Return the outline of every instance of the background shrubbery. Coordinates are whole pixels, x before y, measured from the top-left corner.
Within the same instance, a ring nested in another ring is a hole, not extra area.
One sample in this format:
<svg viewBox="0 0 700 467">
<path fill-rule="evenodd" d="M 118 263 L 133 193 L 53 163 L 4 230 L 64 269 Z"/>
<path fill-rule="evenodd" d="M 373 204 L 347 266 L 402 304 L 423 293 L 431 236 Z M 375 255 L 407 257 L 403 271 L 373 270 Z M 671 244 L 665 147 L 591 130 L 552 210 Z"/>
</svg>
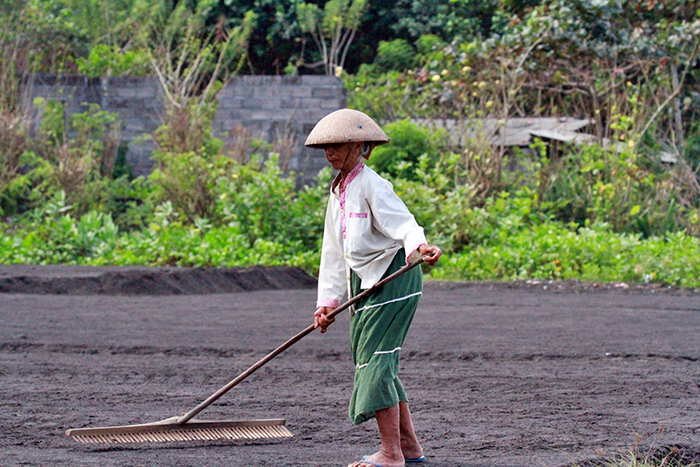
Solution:
<svg viewBox="0 0 700 467">
<path fill-rule="evenodd" d="M 330 172 L 324 170 L 310 186 L 300 187 L 274 145 L 245 139 L 233 151 L 211 133 L 211 122 L 221 84 L 237 73 L 334 73 L 346 83 L 350 107 L 361 109 L 380 121 L 393 143 L 376 148 L 368 164 L 389 178 L 434 243 L 441 245 L 447 254 L 431 275 L 446 279 L 577 279 L 597 281 L 648 281 L 700 287 L 700 188 L 697 173 L 700 168 L 700 72 L 700 14 L 681 1 L 630 0 L 622 3 L 556 0 L 526 2 L 453 0 L 277 2 L 120 0 L 112 3 L 81 0 L 0 1 L 0 149 L 0 263 L 214 266 L 292 264 L 316 272 Z M 160 79 L 166 99 L 162 126 L 153 134 L 155 170 L 147 177 L 134 178 L 124 160 L 117 117 L 94 106 L 66 119 L 60 101 L 35 101 L 41 124 L 32 123 L 19 95 L 20 83 L 35 71 L 89 75 L 154 74 Z M 536 139 L 529 149 L 510 151 L 485 131 L 488 121 L 502 129 L 509 118 L 537 116 L 589 118 L 586 144 L 550 144 Z M 458 147 L 450 133 L 416 123 L 427 119 L 449 121 L 465 131 Z M 662 163 L 661 153 L 674 155 L 675 164 Z"/>
</svg>

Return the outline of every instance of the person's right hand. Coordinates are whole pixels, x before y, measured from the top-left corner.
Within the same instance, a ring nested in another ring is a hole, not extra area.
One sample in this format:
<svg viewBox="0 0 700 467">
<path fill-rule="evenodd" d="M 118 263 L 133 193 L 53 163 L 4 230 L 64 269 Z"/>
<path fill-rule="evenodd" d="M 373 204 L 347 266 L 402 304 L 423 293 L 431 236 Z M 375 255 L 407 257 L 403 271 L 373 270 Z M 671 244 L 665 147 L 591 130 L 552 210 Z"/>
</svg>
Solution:
<svg viewBox="0 0 700 467">
<path fill-rule="evenodd" d="M 328 326 L 334 322 L 336 318 L 328 318 L 327 315 L 335 309 L 331 307 L 319 307 L 314 314 L 314 328 L 321 328 L 319 332 L 324 333 L 327 331 Z"/>
<path fill-rule="evenodd" d="M 442 251 L 439 247 L 434 245 L 423 244 L 419 246 L 418 251 L 428 265 L 434 266 L 442 255 Z"/>
</svg>

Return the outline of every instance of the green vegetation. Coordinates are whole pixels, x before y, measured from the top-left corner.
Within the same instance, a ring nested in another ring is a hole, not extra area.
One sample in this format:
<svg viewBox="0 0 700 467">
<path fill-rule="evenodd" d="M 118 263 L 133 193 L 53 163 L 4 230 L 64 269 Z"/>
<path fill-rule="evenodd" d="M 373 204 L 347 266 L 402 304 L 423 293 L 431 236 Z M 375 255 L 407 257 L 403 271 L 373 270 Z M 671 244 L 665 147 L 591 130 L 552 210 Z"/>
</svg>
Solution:
<svg viewBox="0 0 700 467">
<path fill-rule="evenodd" d="M 648 281 L 700 288 L 700 123 L 700 13 L 683 1 L 495 0 L 274 1 L 56 0 L 0 0 L 0 173 L 0 263 L 218 266 L 293 264 L 314 272 L 317 267 L 330 171 L 321 172 L 313 185 L 298 189 L 296 174 L 283 172 L 275 145 L 243 139 L 234 151 L 211 133 L 217 94 L 227 80 L 238 73 L 321 73 L 339 75 L 348 89 L 350 106 L 365 111 L 382 123 L 393 143 L 376 149 L 368 163 L 388 177 L 433 241 L 448 253 L 431 276 L 454 280 L 575 279 L 598 281 Z M 117 116 L 94 106 L 66 119 L 61 102 L 37 100 L 42 123 L 33 128 L 20 99 L 20 86 L 33 72 L 158 76 L 166 98 L 161 127 L 153 134 L 155 170 L 147 177 L 134 178 L 124 160 Z M 549 143 L 539 140 L 524 150 L 511 150 L 498 138 L 510 118 L 539 116 L 587 118 L 590 137 L 585 143 Z M 417 119 L 451 121 L 462 133 L 459 145 L 455 133 L 417 125 Z M 663 163 L 660 153 L 674 154 L 677 163 Z"/>
<path fill-rule="evenodd" d="M 4 224 L 5 235 L 0 242 L 0 263 L 126 265 L 136 264 L 210 267 L 215 266 L 244 266 L 256 264 L 280 265 L 289 264 L 312 270 L 317 267 L 319 244 L 325 211 L 326 189 L 331 171 L 324 171 L 319 175 L 317 187 L 296 190 L 293 177 L 283 177 L 274 156 L 263 163 L 256 159 L 244 164 L 221 159 L 210 165 L 213 199 L 211 218 L 196 217 L 191 222 L 167 200 L 147 210 L 139 209 L 138 204 L 151 205 L 153 196 L 160 196 L 158 180 L 134 180 L 133 184 L 152 184 L 152 190 L 134 189 L 134 193 L 143 194 L 143 199 L 132 199 L 132 210 L 116 220 L 111 214 L 95 210 L 80 214 L 76 212 L 77 207 L 68 203 L 65 191 L 60 190 L 45 204 Z M 189 154 L 184 154 L 178 163 L 185 164 Z M 139 228 L 129 228 L 137 219 Z"/>
</svg>

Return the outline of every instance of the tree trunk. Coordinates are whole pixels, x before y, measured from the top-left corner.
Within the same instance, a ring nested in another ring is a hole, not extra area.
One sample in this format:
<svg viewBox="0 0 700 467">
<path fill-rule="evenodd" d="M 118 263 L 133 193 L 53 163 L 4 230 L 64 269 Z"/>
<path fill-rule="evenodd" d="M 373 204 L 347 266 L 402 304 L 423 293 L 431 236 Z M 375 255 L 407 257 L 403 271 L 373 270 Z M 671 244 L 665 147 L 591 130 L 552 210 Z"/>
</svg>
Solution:
<svg viewBox="0 0 700 467">
<path fill-rule="evenodd" d="M 676 95 L 673 102 L 674 113 L 673 124 L 674 131 L 676 138 L 676 145 L 681 151 L 684 146 L 684 135 L 682 118 L 679 86 L 680 86 L 677 66 L 674 64 L 670 64 L 671 77 L 672 81 L 673 91 Z"/>
</svg>

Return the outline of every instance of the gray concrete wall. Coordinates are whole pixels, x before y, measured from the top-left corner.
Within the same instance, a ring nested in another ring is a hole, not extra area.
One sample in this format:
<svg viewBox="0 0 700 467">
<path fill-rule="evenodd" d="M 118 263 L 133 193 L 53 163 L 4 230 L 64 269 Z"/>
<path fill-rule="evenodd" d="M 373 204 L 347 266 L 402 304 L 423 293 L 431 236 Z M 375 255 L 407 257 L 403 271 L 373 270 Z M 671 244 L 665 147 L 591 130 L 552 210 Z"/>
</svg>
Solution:
<svg viewBox="0 0 700 467">
<path fill-rule="evenodd" d="M 218 107 L 213 123 L 214 134 L 226 141 L 228 147 L 241 147 L 241 139 L 254 138 L 270 143 L 263 152 L 277 150 L 286 169 L 301 173 L 304 181 L 310 180 L 327 164 L 322 151 L 305 148 L 303 142 L 313 127 L 324 115 L 347 106 L 346 92 L 341 81 L 335 77 L 319 76 L 239 76 L 234 78 L 223 88 L 218 97 Z M 59 100 L 65 103 L 66 118 L 73 113 L 85 111 L 90 103 L 100 104 L 101 109 L 118 113 L 122 128 L 122 139 L 127 148 L 127 162 L 132 166 L 134 175 L 147 175 L 154 166 L 150 156 L 154 146 L 148 138 L 162 122 L 163 96 L 159 81 L 154 77 L 105 77 L 92 79 L 79 76 L 36 75 L 24 94 L 31 103 L 35 97 Z"/>
<path fill-rule="evenodd" d="M 277 150 L 287 169 L 304 174 L 303 180 L 310 180 L 327 164 L 323 151 L 306 148 L 303 143 L 314 125 L 329 112 L 347 107 L 346 91 L 341 81 L 335 77 L 319 76 L 239 76 L 232 79 L 218 96 L 218 106 L 213 126 L 214 133 L 225 140 L 236 133 L 236 126 L 240 125 L 250 132 L 250 136 L 272 143 L 272 149 Z"/>
</svg>

